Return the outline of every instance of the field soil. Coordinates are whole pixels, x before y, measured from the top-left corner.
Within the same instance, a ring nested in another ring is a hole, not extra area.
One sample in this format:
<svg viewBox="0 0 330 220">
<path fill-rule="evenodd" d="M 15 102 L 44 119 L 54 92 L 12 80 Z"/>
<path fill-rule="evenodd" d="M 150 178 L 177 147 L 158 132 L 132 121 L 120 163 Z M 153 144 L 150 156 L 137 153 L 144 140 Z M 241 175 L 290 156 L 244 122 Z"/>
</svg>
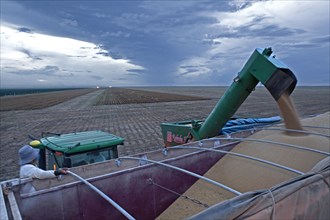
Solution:
<svg viewBox="0 0 330 220">
<path fill-rule="evenodd" d="M 160 127 L 160 123 L 181 121 L 195 119 L 205 119 L 211 111 L 225 91 L 227 87 L 144 87 L 125 89 L 121 88 L 115 93 L 108 89 L 87 90 L 83 93 L 70 96 L 64 95 L 70 91 L 46 93 L 39 96 L 29 95 L 11 97 L 11 102 L 19 106 L 3 101 L 10 98 L 0 98 L 0 181 L 12 178 L 18 177 L 18 149 L 29 142 L 28 134 L 40 138 L 41 132 L 69 133 L 92 130 L 102 130 L 125 138 L 125 144 L 119 147 L 119 156 L 130 155 L 162 148 L 163 144 Z M 301 118 L 330 111 L 330 98 L 329 87 L 297 87 L 291 96 Z M 235 117 L 268 117 L 280 115 L 276 102 L 264 87 L 258 87 L 247 99 L 238 110 Z M 29 107 L 20 107 L 22 103 L 28 103 Z M 59 100 L 54 104 L 51 100 L 53 99 Z M 27 100 L 34 100 L 33 103 Z"/>
<path fill-rule="evenodd" d="M 211 98 L 186 95 L 166 93 L 162 92 L 152 91 L 139 90 L 135 89 L 121 88 L 109 88 L 104 91 L 99 97 L 98 102 L 97 100 L 96 105 L 105 105 L 128 104 L 150 103 L 165 102 L 186 101 L 207 100 Z"/>
<path fill-rule="evenodd" d="M 59 104 L 72 99 L 95 91 L 95 89 L 78 89 L 74 90 L 68 90 L 51 92 L 34 94 L 23 95 L 11 96 L 4 96 L 0 97 L 0 111 L 21 110 L 27 110 L 40 109 Z"/>
</svg>

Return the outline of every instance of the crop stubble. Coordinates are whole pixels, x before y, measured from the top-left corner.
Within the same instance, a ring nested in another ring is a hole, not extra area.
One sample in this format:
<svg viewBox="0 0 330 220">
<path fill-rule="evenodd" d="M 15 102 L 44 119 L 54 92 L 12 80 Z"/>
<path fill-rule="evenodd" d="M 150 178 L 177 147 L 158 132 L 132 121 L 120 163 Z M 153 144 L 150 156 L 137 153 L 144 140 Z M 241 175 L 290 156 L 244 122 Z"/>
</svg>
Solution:
<svg viewBox="0 0 330 220">
<path fill-rule="evenodd" d="M 59 91 L 46 93 L 30 94 L 26 95 L 10 96 L 4 96 L 0 97 L 0 111 L 23 110 L 27 110 L 40 109 L 56 105 L 74 98 L 80 96 L 87 94 L 91 92 L 95 91 L 95 89 L 75 89 L 77 90 Z"/>
<path fill-rule="evenodd" d="M 120 88 L 109 88 L 101 95 L 96 105 L 105 105 L 128 104 L 151 103 L 163 102 L 186 101 L 206 100 L 211 98 L 184 95 L 167 93 L 154 91 L 146 91 L 134 89 Z"/>
</svg>

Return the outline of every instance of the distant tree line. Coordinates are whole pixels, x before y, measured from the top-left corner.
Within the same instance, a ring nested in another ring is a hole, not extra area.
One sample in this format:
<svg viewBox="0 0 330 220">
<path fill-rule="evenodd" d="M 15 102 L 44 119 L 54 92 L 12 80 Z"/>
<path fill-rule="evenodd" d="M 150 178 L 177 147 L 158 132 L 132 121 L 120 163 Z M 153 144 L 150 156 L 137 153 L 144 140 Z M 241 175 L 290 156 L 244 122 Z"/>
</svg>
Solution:
<svg viewBox="0 0 330 220">
<path fill-rule="evenodd" d="M 0 89 L 0 96 L 6 96 L 19 95 L 30 94 L 43 93 L 48 92 L 61 91 L 65 90 L 82 89 L 80 88 L 54 88 L 50 89 Z"/>
</svg>

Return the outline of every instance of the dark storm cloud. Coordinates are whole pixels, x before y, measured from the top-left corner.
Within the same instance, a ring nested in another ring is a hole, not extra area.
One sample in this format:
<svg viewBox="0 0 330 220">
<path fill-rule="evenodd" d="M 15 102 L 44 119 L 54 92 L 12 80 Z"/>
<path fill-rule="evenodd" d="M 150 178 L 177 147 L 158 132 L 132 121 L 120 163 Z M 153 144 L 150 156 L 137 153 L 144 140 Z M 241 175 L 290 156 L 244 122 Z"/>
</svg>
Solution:
<svg viewBox="0 0 330 220">
<path fill-rule="evenodd" d="M 281 11 L 271 11 L 276 1 L 225 1 L 204 0 L 200 1 L 60 1 L 22 1 L 0 2 L 7 10 L 1 10 L 2 20 L 26 28 L 21 30 L 27 34 L 29 30 L 38 31 L 50 35 L 66 37 L 93 43 L 102 49 L 93 56 L 96 61 L 99 55 L 117 60 L 129 60 L 129 62 L 144 68 L 143 70 L 126 70 L 127 76 L 142 76 L 146 85 L 175 85 L 178 77 L 196 74 L 204 68 L 209 69 L 210 79 L 209 83 L 214 83 L 212 77 L 218 79 L 221 75 L 224 79 L 231 78 L 224 74 L 236 71 L 237 66 L 243 65 L 243 58 L 255 48 L 272 45 L 282 50 L 288 56 L 294 52 L 285 49 L 298 50 L 313 49 L 317 47 L 329 47 L 329 36 L 313 34 L 320 30 L 308 27 L 308 22 L 319 16 L 303 21 L 294 10 L 307 2 L 298 5 L 293 4 L 292 13 L 281 14 L 280 20 L 275 18 Z M 281 22 L 282 18 L 292 18 L 296 25 Z M 34 55 L 28 50 L 21 50 L 32 59 L 41 58 Z M 204 57 L 202 64 L 193 63 L 194 57 Z M 252 6 L 257 5 L 262 6 L 269 3 L 270 7 L 265 9 Z M 88 58 L 84 54 L 71 57 Z M 227 22 L 223 25 L 221 21 L 228 19 L 234 23 Z M 213 14 L 223 13 L 221 19 Z M 97 72 L 90 71 L 91 76 L 96 76 Z M 327 23 L 323 23 L 319 29 L 326 27 Z M 328 70 L 326 62 L 323 69 Z M 196 77 L 196 83 L 202 81 Z M 299 24 L 305 22 L 306 26 Z M 183 71 L 178 73 L 178 68 Z M 312 7 L 320 3 L 316 2 Z M 307 12 L 301 10 L 301 14 Z M 208 84 L 207 80 L 202 82 Z"/>
<path fill-rule="evenodd" d="M 32 33 L 32 30 L 28 28 L 24 27 L 19 28 L 17 29 L 19 32 Z"/>
<path fill-rule="evenodd" d="M 215 19 L 202 16 L 192 16 L 191 12 L 195 11 L 195 7 L 205 11 L 206 5 L 196 2 L 181 2 L 175 5 L 170 2 L 160 2 L 154 3 L 137 1 L 135 2 L 121 2 L 111 3 L 97 2 L 93 3 L 85 2 L 79 5 L 66 3 L 65 7 L 61 7 L 60 3 L 55 4 L 51 2 L 44 5 L 41 3 L 36 3 L 35 9 L 46 12 L 50 20 L 60 20 L 63 26 L 52 25 L 46 29 L 51 33 L 53 28 L 69 36 L 74 36 L 79 39 L 84 40 L 92 36 L 96 43 L 101 43 L 103 48 L 108 52 L 99 52 L 99 54 L 117 59 L 126 58 L 132 60 L 135 64 L 140 65 L 145 67 L 146 82 L 151 84 L 166 83 L 173 83 L 174 75 L 180 60 L 188 56 L 201 53 L 205 49 L 202 40 L 202 34 L 192 30 L 195 28 L 202 29 L 207 25 L 214 23 Z M 27 3 L 21 3 L 27 7 L 31 6 Z M 213 6 L 218 5 L 213 2 Z M 39 28 L 43 28 L 42 23 Z M 192 32 L 189 34 L 184 34 L 187 32 Z M 182 32 L 182 36 L 177 35 Z M 125 11 L 121 10 L 125 7 Z"/>
</svg>

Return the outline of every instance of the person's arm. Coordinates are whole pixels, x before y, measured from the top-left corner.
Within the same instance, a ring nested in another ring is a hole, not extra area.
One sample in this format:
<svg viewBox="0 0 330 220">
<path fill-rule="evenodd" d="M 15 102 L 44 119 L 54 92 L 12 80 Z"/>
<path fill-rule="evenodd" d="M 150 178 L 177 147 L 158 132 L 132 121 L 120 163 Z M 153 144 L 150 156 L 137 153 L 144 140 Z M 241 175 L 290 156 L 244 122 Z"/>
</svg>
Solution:
<svg viewBox="0 0 330 220">
<path fill-rule="evenodd" d="M 55 171 L 49 170 L 46 171 L 32 165 L 30 166 L 33 166 L 28 168 L 30 169 L 27 169 L 25 174 L 30 177 L 40 179 L 55 178 L 56 176 L 54 172 Z"/>
<path fill-rule="evenodd" d="M 66 168 L 60 169 L 55 170 L 57 171 L 48 170 L 46 171 L 39 168 L 33 165 L 29 164 L 22 166 L 20 170 L 20 176 L 21 178 L 30 177 L 34 178 L 41 179 L 53 178 L 59 175 L 66 175 Z"/>
</svg>

